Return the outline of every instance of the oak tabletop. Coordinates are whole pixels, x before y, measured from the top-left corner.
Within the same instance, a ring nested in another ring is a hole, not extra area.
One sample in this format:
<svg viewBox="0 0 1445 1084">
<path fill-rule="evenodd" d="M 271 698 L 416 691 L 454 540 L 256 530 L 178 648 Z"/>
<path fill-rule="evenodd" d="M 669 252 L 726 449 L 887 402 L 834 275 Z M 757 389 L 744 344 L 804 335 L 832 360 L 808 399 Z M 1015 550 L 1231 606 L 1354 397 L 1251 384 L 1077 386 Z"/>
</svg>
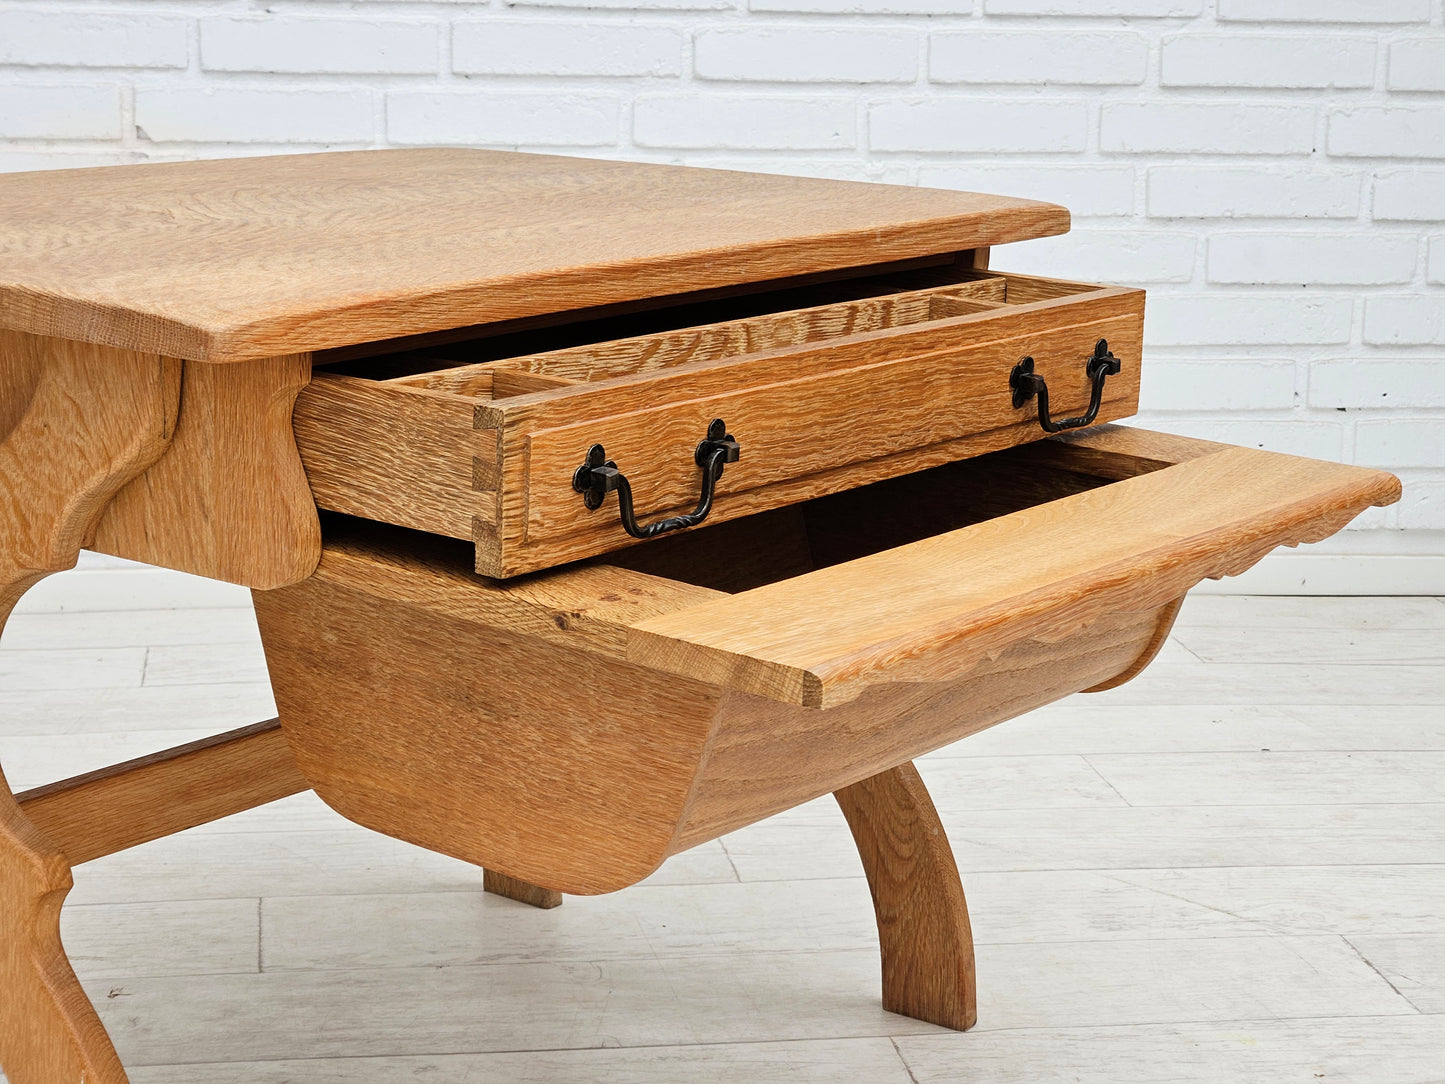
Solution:
<svg viewBox="0 0 1445 1084">
<path fill-rule="evenodd" d="M 418 149 L 294 155 L 0 175 L 0 327 L 218 363 L 308 351 L 597 305 L 1000 244 L 1066 232 L 1069 212 L 1053 204 L 974 193 L 486 150 Z"/>
</svg>

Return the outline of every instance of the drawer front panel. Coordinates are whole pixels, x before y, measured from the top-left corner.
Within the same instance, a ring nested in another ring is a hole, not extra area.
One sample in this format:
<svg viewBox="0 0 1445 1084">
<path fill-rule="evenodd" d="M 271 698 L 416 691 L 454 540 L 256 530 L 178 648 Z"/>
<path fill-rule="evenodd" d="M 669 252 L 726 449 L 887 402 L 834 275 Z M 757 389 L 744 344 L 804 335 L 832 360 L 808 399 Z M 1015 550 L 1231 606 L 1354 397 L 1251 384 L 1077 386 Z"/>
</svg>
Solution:
<svg viewBox="0 0 1445 1084">
<path fill-rule="evenodd" d="M 1031 356 L 1050 389 L 1054 414 L 1081 414 L 1089 402 L 1090 386 L 1083 369 L 1101 337 L 1125 363 L 1120 373 L 1107 381 L 1099 420 L 1114 420 L 1136 413 L 1139 384 L 1140 320 L 1131 314 L 1092 323 L 1042 329 L 1032 334 L 866 364 L 760 385 L 749 384 L 625 414 L 583 420 L 530 434 L 527 441 L 527 547 L 582 534 L 609 549 L 627 542 L 613 500 L 590 512 L 570 484 L 573 473 L 592 443 L 601 443 L 630 479 L 641 513 L 672 514 L 696 501 L 700 474 L 692 455 L 711 418 L 722 418 L 741 445 L 743 456 L 722 475 L 713 516 L 726 519 L 734 496 L 807 476 L 814 495 L 856 486 L 850 468 L 902 452 L 978 434 L 975 453 L 1041 438 L 1035 402 L 1014 408 L 1008 375 L 1023 356 Z M 768 506 L 766 497 L 754 491 L 746 511 Z"/>
</svg>

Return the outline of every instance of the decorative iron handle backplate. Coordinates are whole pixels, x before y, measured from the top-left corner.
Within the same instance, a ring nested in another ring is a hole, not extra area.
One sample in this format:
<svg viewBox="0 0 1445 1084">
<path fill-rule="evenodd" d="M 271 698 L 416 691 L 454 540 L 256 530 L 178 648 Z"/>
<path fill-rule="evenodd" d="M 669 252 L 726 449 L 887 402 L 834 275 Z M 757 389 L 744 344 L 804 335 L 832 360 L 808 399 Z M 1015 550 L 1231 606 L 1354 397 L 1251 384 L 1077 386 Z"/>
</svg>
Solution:
<svg viewBox="0 0 1445 1084">
<path fill-rule="evenodd" d="M 1044 378 L 1034 372 L 1034 358 L 1025 356 L 1012 370 L 1008 381 L 1013 392 L 1012 400 L 1015 410 L 1036 396 L 1038 400 L 1038 420 L 1045 432 L 1054 433 L 1087 426 L 1094 422 L 1100 409 L 1105 382 L 1108 376 L 1119 374 L 1122 362 L 1109 351 L 1107 340 L 1099 339 L 1086 365 L 1086 373 L 1092 385 L 1090 403 L 1084 415 L 1055 421 L 1050 417 L 1048 391 Z"/>
<path fill-rule="evenodd" d="M 573 488 L 582 494 L 586 507 L 593 510 L 600 507 L 609 493 L 615 490 L 618 495 L 622 526 L 633 538 L 646 539 L 668 532 L 694 526 L 704 521 L 712 509 L 717 482 L 727 464 L 739 461 L 740 445 L 727 431 L 723 419 L 714 419 L 695 451 L 694 460 L 702 471 L 701 490 L 697 506 L 691 513 L 662 519 L 642 526 L 636 518 L 630 483 L 614 462 L 608 459 L 601 443 L 591 446 L 583 463 L 574 473 Z"/>
</svg>

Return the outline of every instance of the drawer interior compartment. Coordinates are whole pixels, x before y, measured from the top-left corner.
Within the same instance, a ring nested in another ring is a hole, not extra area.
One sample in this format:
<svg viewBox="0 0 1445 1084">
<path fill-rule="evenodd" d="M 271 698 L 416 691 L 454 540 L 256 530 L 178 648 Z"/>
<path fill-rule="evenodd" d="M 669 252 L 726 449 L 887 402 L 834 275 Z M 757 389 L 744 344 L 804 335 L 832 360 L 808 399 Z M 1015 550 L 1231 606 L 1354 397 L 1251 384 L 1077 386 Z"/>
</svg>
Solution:
<svg viewBox="0 0 1445 1084">
<path fill-rule="evenodd" d="M 969 270 L 946 265 L 781 289 L 700 302 L 680 303 L 639 313 L 574 320 L 557 325 L 511 331 L 481 328 L 475 338 L 333 362 L 317 359 L 324 373 L 360 377 L 441 391 L 475 394 L 477 378 L 498 370 L 529 373 L 567 383 L 590 382 L 696 362 L 703 362 L 923 323 L 1097 291 L 1102 287 L 1090 284 Z"/>
<path fill-rule="evenodd" d="M 1127 417 L 1137 405 L 1143 297 L 1140 291 L 971 270 L 950 264 L 500 334 L 322 366 L 296 406 L 297 443 L 320 507 L 475 542 L 477 570 L 497 578 L 516 575 L 630 545 L 613 498 L 594 508 L 573 486 L 574 475 L 595 444 L 624 472 L 644 521 L 687 511 L 699 501 L 703 472 L 694 453 L 713 419 L 722 419 L 742 453 L 718 478 L 710 520 L 715 523 L 1043 437 L 1037 400 L 1016 403 L 1010 376 L 1025 358 L 1047 385 L 1053 417 L 1083 413 L 1096 389 L 1089 368 L 1101 345 L 1121 364 L 1100 386 L 1097 421 Z"/>
<path fill-rule="evenodd" d="M 1385 473 L 1111 426 L 1068 439 L 1054 438 L 664 539 L 656 544 L 504 582 L 473 574 L 465 544 L 354 519 L 329 517 L 323 562 L 310 581 L 254 596 L 283 725 L 306 779 L 342 814 L 376 829 L 562 892 L 606 892 L 643 878 L 670 854 L 873 774 L 1060 697 L 1125 681 L 1147 663 L 1167 634 L 1180 597 L 1200 579 L 1242 572 L 1274 547 L 1324 538 L 1366 507 L 1398 499 L 1398 481 Z"/>
</svg>

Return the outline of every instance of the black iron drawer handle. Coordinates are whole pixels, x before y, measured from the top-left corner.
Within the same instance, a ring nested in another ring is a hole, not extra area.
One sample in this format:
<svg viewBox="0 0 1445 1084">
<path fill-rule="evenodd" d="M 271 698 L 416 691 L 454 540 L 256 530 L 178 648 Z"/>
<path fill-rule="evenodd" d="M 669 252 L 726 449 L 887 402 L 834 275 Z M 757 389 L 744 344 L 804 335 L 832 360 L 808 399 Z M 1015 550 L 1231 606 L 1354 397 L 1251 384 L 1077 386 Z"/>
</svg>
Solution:
<svg viewBox="0 0 1445 1084">
<path fill-rule="evenodd" d="M 1034 358 L 1025 356 L 1012 370 L 1009 380 L 1013 393 L 1012 401 L 1015 409 L 1021 407 L 1036 395 L 1038 399 L 1038 420 L 1044 431 L 1051 433 L 1088 426 L 1094 422 L 1099 413 L 1106 377 L 1120 373 L 1121 361 L 1109 350 L 1107 341 L 1100 338 L 1086 366 L 1086 373 L 1092 384 L 1091 399 L 1086 413 L 1081 416 L 1059 420 L 1050 419 L 1048 391 L 1045 379 L 1034 372 Z"/>
<path fill-rule="evenodd" d="M 694 526 L 704 521 L 712 509 L 716 485 L 726 465 L 740 458 L 740 445 L 727 431 L 723 419 L 714 419 L 709 425 L 706 437 L 697 447 L 694 458 L 703 473 L 698 504 L 691 513 L 667 518 L 645 525 L 637 523 L 630 483 L 613 461 L 608 460 L 602 444 L 594 444 L 589 450 L 586 459 L 574 474 L 573 488 L 583 494 L 585 507 L 594 510 L 601 506 L 608 492 L 617 490 L 622 525 L 633 538 L 646 539 L 668 532 Z"/>
</svg>

